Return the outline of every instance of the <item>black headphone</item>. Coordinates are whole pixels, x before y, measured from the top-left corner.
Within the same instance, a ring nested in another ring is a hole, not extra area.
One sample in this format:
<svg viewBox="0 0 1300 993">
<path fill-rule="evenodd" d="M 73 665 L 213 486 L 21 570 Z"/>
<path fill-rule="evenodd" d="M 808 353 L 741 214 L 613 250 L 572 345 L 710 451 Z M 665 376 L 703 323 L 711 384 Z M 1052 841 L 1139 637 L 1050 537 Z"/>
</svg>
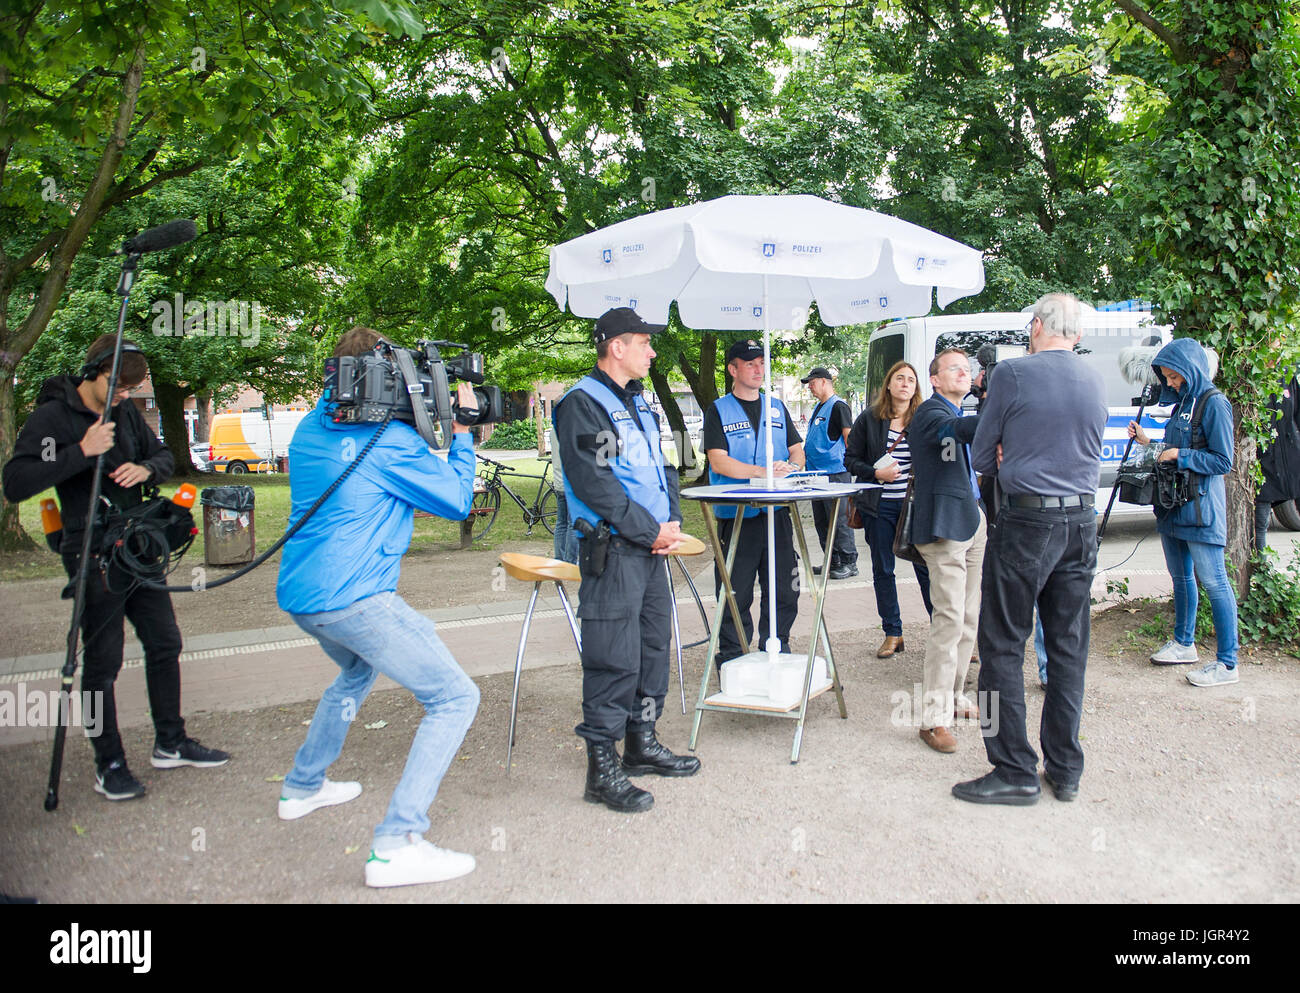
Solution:
<svg viewBox="0 0 1300 993">
<path fill-rule="evenodd" d="M 91 381 L 97 378 L 104 362 L 112 358 L 114 349 L 111 348 L 94 356 L 88 357 L 80 372 L 81 378 L 87 381 Z M 121 349 L 123 354 L 131 352 L 143 354 L 143 350 L 134 344 L 124 342 Z"/>
</svg>

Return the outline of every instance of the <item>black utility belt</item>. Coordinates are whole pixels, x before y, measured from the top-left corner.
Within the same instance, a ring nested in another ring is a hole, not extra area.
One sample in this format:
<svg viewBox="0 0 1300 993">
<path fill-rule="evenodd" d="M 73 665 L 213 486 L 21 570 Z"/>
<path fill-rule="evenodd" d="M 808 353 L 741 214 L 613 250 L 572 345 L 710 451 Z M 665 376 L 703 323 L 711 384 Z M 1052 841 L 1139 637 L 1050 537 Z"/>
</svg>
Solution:
<svg viewBox="0 0 1300 993">
<path fill-rule="evenodd" d="M 1023 494 L 1003 494 L 1003 506 L 1025 509 L 1047 510 L 1091 507 L 1095 506 L 1095 493 L 1061 496 L 1047 496 Z"/>
<path fill-rule="evenodd" d="M 644 555 L 648 555 L 652 554 L 650 550 L 643 545 L 628 540 L 618 535 L 611 535 L 610 544 L 613 548 Z"/>
</svg>

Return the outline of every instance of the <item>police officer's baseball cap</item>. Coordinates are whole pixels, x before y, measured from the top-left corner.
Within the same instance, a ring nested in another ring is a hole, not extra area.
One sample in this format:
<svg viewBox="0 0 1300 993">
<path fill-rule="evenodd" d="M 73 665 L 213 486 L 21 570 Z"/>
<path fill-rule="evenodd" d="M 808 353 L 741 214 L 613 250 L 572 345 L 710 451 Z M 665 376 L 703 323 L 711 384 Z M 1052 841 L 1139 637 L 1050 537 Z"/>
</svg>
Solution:
<svg viewBox="0 0 1300 993">
<path fill-rule="evenodd" d="M 763 347 L 753 340 L 733 342 L 727 353 L 726 360 L 727 364 L 736 359 L 744 361 L 749 361 L 763 356 Z"/>
<path fill-rule="evenodd" d="M 823 367 L 814 367 L 808 375 L 800 380 L 803 384 L 807 385 L 809 381 L 816 378 L 820 378 L 833 381 L 834 377 L 830 371 Z"/>
<path fill-rule="evenodd" d="M 594 343 L 598 344 L 603 341 L 627 333 L 656 334 L 665 331 L 666 325 L 652 325 L 644 322 L 632 308 L 621 307 L 608 310 L 596 320 L 593 333 Z"/>
</svg>

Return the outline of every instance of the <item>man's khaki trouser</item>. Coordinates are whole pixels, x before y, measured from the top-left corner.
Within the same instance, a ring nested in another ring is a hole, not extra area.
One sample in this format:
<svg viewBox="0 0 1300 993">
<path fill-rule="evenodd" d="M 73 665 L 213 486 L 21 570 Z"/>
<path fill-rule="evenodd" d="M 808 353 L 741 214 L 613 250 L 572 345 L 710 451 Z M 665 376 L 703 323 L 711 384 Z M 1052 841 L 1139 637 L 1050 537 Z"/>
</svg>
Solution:
<svg viewBox="0 0 1300 993">
<path fill-rule="evenodd" d="M 923 669 L 922 729 L 951 726 L 956 702 L 965 700 L 964 685 L 977 638 L 983 556 L 986 543 L 986 520 L 981 509 L 979 525 L 974 535 L 967 541 L 943 539 L 915 546 L 924 558 L 930 574 L 930 590 L 933 610 Z"/>
</svg>

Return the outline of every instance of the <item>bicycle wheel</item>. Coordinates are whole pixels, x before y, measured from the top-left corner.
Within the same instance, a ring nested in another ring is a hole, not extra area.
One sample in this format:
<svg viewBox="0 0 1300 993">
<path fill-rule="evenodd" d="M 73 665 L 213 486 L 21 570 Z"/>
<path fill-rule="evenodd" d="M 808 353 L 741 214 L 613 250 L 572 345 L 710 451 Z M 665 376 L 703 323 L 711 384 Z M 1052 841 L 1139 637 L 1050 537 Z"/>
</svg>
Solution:
<svg viewBox="0 0 1300 993">
<path fill-rule="evenodd" d="M 548 532 L 554 536 L 557 520 L 557 499 L 555 487 L 549 487 L 540 501 L 541 522 Z"/>
<path fill-rule="evenodd" d="M 499 488 L 494 487 L 474 493 L 469 515 L 473 521 L 471 528 L 471 541 L 483 540 L 493 525 L 500 507 L 501 497 Z"/>
</svg>

